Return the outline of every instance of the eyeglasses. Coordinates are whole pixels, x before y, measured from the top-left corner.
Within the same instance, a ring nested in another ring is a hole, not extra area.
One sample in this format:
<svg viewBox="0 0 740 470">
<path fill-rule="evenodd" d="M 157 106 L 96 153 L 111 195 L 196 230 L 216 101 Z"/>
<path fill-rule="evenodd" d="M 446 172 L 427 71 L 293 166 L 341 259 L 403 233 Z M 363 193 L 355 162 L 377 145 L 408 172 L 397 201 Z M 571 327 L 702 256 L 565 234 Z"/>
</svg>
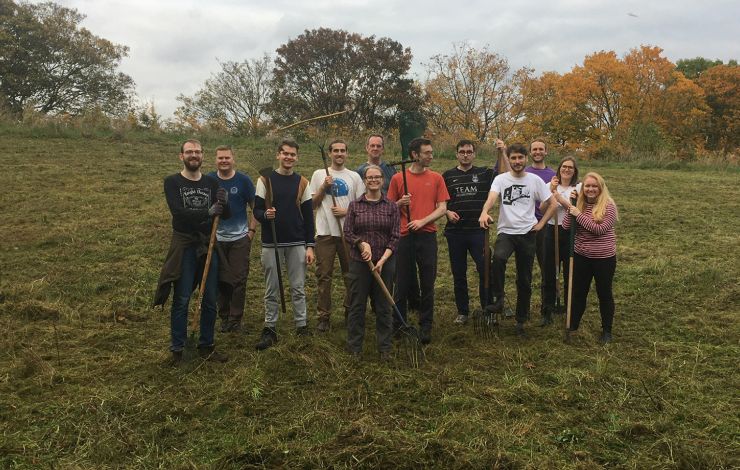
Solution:
<svg viewBox="0 0 740 470">
<path fill-rule="evenodd" d="M 377 176 L 366 176 L 365 179 L 369 181 L 376 180 L 380 180 L 384 177 L 379 175 Z"/>
<path fill-rule="evenodd" d="M 473 155 L 475 152 L 471 150 L 460 150 L 457 152 L 459 155 L 468 156 Z"/>
<path fill-rule="evenodd" d="M 194 155 L 202 155 L 202 150 L 188 150 L 183 152 L 184 154 L 189 156 Z"/>
</svg>

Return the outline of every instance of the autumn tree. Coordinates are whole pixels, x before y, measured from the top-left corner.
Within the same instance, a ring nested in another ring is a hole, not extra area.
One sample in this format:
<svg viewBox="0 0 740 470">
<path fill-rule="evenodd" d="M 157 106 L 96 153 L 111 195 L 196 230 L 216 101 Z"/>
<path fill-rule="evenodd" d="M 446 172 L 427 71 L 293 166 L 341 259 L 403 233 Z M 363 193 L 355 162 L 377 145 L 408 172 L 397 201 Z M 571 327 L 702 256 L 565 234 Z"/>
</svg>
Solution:
<svg viewBox="0 0 740 470">
<path fill-rule="evenodd" d="M 212 127 L 224 129 L 236 134 L 257 134 L 265 128 L 266 114 L 266 107 L 269 101 L 271 77 L 271 62 L 269 56 L 265 55 L 259 59 L 246 60 L 240 63 L 232 61 L 219 62 L 221 69 L 218 73 L 207 79 L 200 90 L 190 97 L 181 94 L 176 99 L 183 104 L 176 111 L 177 118 L 185 122 L 199 122 Z"/>
<path fill-rule="evenodd" d="M 94 107 L 108 114 L 121 114 L 128 108 L 133 91 L 134 83 L 130 77 L 117 71 L 121 61 L 128 53 L 128 48 L 97 36 L 79 25 L 85 17 L 77 11 L 49 2 L 35 4 L 27 3 L 17 3 L 11 0 L 0 0 L 0 98 L 12 114 L 19 116 L 27 106 L 44 113 L 62 113 L 79 114 Z"/>
<path fill-rule="evenodd" d="M 358 34 L 324 28 L 307 31 L 278 48 L 273 71 L 272 93 L 269 114 L 277 124 L 287 124 L 303 118 L 343 111 L 349 111 L 336 121 L 355 128 L 370 129 L 396 127 L 397 111 L 419 107 L 419 97 L 412 80 L 407 76 L 412 60 L 411 50 L 388 38 L 364 37 Z"/>
<path fill-rule="evenodd" d="M 433 128 L 438 131 L 473 138 L 482 142 L 498 136 L 505 138 L 510 135 L 520 121 L 523 111 L 523 102 L 520 88 L 531 72 L 525 68 L 512 72 L 509 66 L 507 59 L 485 47 L 477 49 L 466 43 L 453 44 L 453 53 L 433 56 L 426 66 L 429 75 L 424 87 L 427 116 Z"/>
<path fill-rule="evenodd" d="M 706 96 L 706 101 L 711 110 L 710 122 L 708 127 L 707 138 L 708 148 L 729 151 L 736 151 L 740 145 L 740 92 L 740 67 L 728 65 L 718 65 L 708 69 L 699 77 L 698 82 Z"/>
</svg>

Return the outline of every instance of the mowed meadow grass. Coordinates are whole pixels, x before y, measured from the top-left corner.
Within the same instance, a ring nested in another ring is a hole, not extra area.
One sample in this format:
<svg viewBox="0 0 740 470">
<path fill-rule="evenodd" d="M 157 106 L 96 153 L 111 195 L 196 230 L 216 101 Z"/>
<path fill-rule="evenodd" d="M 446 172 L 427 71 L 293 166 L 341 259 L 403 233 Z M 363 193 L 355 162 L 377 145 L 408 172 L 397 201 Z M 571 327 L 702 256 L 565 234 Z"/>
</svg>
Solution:
<svg viewBox="0 0 740 470">
<path fill-rule="evenodd" d="M 434 332 L 422 369 L 411 369 L 401 353 L 388 365 L 378 362 L 370 313 L 363 361 L 354 364 L 345 352 L 340 277 L 335 276 L 333 328 L 329 335 L 295 338 L 291 318 L 280 318 L 278 346 L 258 354 L 253 347 L 261 330 L 263 283 L 258 244 L 253 247 L 244 335 L 217 335 L 217 347 L 231 357 L 227 364 L 204 363 L 193 356 L 183 369 L 168 369 L 169 310 L 150 309 L 155 282 L 169 242 L 170 218 L 162 193 L 162 178 L 180 170 L 177 142 L 167 138 L 121 140 L 98 138 L 56 138 L 10 133 L 3 135 L 5 182 L 2 194 L 4 244 L 0 257 L 0 399 L 0 468 L 110 468 L 114 467 L 173 468 L 373 467 L 378 468 L 735 468 L 739 466 L 738 378 L 740 286 L 740 188 L 737 171 L 694 168 L 674 172 L 581 162 L 581 174 L 593 167 L 603 174 L 619 206 L 615 341 L 604 348 L 596 342 L 601 328 L 593 290 L 580 336 L 570 346 L 562 342 L 562 323 L 538 329 L 539 273 L 536 267 L 529 340 L 515 338 L 512 320 L 505 320 L 495 340 L 476 337 L 471 326 L 454 327 L 455 308 L 445 239 L 440 233 Z M 237 142 L 237 159 L 253 178 L 257 171 L 245 165 L 246 155 L 273 156 L 272 142 Z M 322 164 L 315 146 L 305 144 L 297 169 L 307 177 Z M 311 326 L 315 326 L 315 278 L 310 268 L 307 286 Z M 205 170 L 213 170 L 213 150 L 220 140 L 208 139 Z M 450 156 L 436 159 L 432 168 L 440 172 L 454 165 Z M 514 260 L 510 262 L 507 293 L 513 298 Z M 364 159 L 355 151 L 350 167 Z"/>
</svg>

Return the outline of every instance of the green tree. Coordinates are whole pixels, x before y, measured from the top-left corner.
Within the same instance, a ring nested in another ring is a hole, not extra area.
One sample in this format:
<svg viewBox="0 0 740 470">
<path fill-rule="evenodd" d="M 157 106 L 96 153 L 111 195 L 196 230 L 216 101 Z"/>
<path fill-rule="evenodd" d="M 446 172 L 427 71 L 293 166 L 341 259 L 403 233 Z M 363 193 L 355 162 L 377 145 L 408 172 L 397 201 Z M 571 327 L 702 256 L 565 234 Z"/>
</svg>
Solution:
<svg viewBox="0 0 740 470">
<path fill-rule="evenodd" d="M 407 74 L 412 60 L 411 50 L 388 38 L 364 37 L 358 34 L 324 28 L 307 31 L 278 48 L 273 71 L 273 89 L 269 112 L 274 121 L 279 124 L 290 123 L 302 118 L 348 110 L 340 119 L 341 123 L 356 128 L 374 129 L 396 127 L 398 111 L 418 108 L 420 94 Z"/>
<path fill-rule="evenodd" d="M 684 75 L 685 77 L 693 80 L 697 78 L 706 70 L 717 65 L 722 65 L 723 61 L 718 59 L 712 60 L 701 57 L 697 57 L 692 59 L 679 59 L 676 63 L 676 69 Z"/>
<path fill-rule="evenodd" d="M 220 64 L 222 70 L 207 80 L 201 89 L 192 97 L 181 95 L 176 99 L 183 104 L 176 112 L 176 116 L 186 122 L 198 121 L 215 128 L 224 128 L 235 134 L 259 134 L 264 128 L 267 117 L 265 111 L 270 96 L 271 68 L 269 55 L 265 55 L 259 59 L 246 60 L 240 63 L 229 61 Z"/>
<path fill-rule="evenodd" d="M 74 10 L 49 2 L 36 4 L 18 3 L 11 0 L 0 0 L 0 98 L 12 114 L 19 116 L 27 106 L 44 113 L 62 113 L 79 114 L 88 109 L 95 108 L 109 114 L 122 114 L 129 106 L 135 82 L 129 76 L 117 71 L 120 62 L 128 53 L 128 48 L 96 36 L 80 25 L 85 16 Z"/>
</svg>

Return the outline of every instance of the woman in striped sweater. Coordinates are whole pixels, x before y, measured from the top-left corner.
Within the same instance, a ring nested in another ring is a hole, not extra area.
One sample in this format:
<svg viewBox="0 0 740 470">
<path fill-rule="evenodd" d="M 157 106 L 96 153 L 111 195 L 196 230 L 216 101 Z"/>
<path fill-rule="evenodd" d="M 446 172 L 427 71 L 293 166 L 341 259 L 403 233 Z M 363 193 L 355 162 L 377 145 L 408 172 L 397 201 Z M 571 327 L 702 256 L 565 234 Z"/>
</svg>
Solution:
<svg viewBox="0 0 740 470">
<path fill-rule="evenodd" d="M 583 185 L 575 206 L 570 207 L 569 212 L 573 217 L 566 217 L 562 225 L 568 230 L 574 218 L 577 224 L 575 243 L 571 321 L 570 330 L 577 331 L 586 306 L 587 296 L 590 288 L 591 280 L 595 280 L 601 316 L 602 328 L 601 343 L 610 343 L 615 306 L 612 291 L 612 287 L 616 266 L 616 241 L 614 225 L 618 218 L 617 207 L 610 195 L 604 180 L 599 174 L 592 172 L 587 174 L 583 180 Z"/>
</svg>

